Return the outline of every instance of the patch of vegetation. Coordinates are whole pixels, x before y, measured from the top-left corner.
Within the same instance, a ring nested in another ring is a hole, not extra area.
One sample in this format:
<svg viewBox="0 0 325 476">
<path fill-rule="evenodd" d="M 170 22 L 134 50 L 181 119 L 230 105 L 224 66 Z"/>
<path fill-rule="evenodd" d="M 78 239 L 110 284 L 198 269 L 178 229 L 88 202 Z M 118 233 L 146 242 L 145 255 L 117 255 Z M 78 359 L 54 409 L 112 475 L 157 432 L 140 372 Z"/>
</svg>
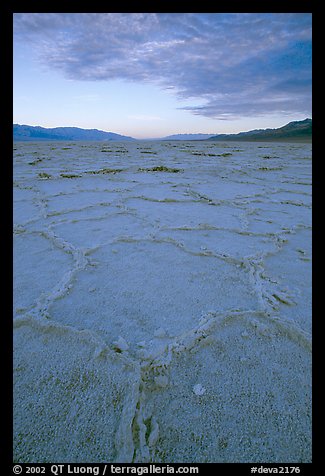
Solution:
<svg viewBox="0 0 325 476">
<path fill-rule="evenodd" d="M 282 170 L 283 167 L 259 167 L 258 170 L 267 171 L 277 171 Z"/>
<path fill-rule="evenodd" d="M 33 166 L 37 164 L 38 163 L 42 162 L 44 160 L 40 158 L 37 158 L 39 159 L 35 159 L 34 161 L 28 163 L 28 164 Z"/>
<path fill-rule="evenodd" d="M 115 174 L 123 171 L 123 169 L 114 169 L 105 168 L 95 171 L 89 171 L 86 173 L 93 174 Z"/>
<path fill-rule="evenodd" d="M 72 147 L 62 147 L 62 150 L 67 150 L 72 149 Z"/>
<path fill-rule="evenodd" d="M 63 178 L 78 178 L 82 177 L 80 175 L 72 174 L 66 174 L 62 173 L 59 175 Z"/>
<path fill-rule="evenodd" d="M 38 174 L 38 177 L 44 179 L 49 179 L 53 177 L 51 175 L 44 172 L 42 172 Z"/>
<path fill-rule="evenodd" d="M 165 172 L 176 173 L 181 172 L 181 169 L 174 168 L 170 168 L 165 166 L 154 166 L 156 167 L 148 168 L 139 168 L 138 170 L 142 172 Z"/>
<path fill-rule="evenodd" d="M 192 152 L 192 155 L 201 156 L 218 157 L 225 157 L 230 156 L 233 154 L 229 152 L 220 154 L 211 153 L 199 152 Z"/>
</svg>

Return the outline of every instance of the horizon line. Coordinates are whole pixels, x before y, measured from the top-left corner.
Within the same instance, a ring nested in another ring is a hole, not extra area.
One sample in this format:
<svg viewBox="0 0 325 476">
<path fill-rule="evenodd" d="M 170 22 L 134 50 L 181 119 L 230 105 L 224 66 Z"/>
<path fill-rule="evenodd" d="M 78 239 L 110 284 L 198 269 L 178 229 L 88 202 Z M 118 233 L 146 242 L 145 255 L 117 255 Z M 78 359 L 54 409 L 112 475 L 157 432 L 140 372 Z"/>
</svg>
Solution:
<svg viewBox="0 0 325 476">
<path fill-rule="evenodd" d="M 179 135 L 204 135 L 210 137 L 220 135 L 235 135 L 239 133 L 237 132 L 223 133 L 215 133 L 189 132 L 174 132 L 174 133 L 159 137 L 155 136 L 156 137 L 139 138 L 128 135 L 123 133 L 119 133 L 102 129 L 94 128 L 85 128 L 77 126 L 63 126 L 45 127 L 40 125 L 22 124 L 13 121 L 13 126 L 18 125 L 18 126 L 37 127 L 48 130 L 54 129 L 67 128 L 72 128 L 87 131 L 95 131 L 115 134 L 131 138 L 137 140 L 157 140 Z M 279 128 L 283 127 L 293 122 L 302 122 L 308 120 L 312 120 L 312 116 L 301 120 L 296 120 L 290 121 L 282 126 L 279 126 Z M 249 132 L 261 130 L 274 130 L 278 128 L 270 128 L 266 128 L 258 129 L 250 129 L 239 132 L 240 133 L 245 132 Z"/>
</svg>

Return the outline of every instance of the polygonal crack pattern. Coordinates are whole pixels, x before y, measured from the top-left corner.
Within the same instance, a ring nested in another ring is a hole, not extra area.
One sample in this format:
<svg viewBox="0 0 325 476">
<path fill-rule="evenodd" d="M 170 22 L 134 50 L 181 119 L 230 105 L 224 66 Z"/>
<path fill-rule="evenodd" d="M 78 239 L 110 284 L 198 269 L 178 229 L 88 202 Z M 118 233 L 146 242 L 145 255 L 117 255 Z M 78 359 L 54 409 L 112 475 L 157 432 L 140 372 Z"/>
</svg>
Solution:
<svg viewBox="0 0 325 476">
<path fill-rule="evenodd" d="M 73 143 L 55 146 L 49 143 L 16 143 L 14 154 L 14 291 L 15 385 L 14 414 L 15 460 L 25 462 L 233 462 L 310 462 L 311 454 L 311 146 L 306 144 L 240 144 L 202 142 L 136 142 L 120 143 Z"/>
</svg>

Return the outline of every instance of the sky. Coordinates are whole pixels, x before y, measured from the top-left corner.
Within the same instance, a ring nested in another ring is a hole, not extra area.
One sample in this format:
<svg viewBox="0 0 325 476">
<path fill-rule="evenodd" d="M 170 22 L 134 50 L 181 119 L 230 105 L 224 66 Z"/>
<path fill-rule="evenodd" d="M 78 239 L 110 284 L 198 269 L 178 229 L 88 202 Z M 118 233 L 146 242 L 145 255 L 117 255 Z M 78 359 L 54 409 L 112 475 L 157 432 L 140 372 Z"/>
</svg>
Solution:
<svg viewBox="0 0 325 476">
<path fill-rule="evenodd" d="M 49 127 L 70 126 L 109 131 L 140 139 L 161 137 L 181 133 L 233 133 L 259 128 L 280 127 L 291 121 L 311 117 L 312 75 L 312 15 L 308 13 L 15 13 L 14 20 L 13 92 L 14 96 L 13 111 L 14 123 Z"/>
</svg>

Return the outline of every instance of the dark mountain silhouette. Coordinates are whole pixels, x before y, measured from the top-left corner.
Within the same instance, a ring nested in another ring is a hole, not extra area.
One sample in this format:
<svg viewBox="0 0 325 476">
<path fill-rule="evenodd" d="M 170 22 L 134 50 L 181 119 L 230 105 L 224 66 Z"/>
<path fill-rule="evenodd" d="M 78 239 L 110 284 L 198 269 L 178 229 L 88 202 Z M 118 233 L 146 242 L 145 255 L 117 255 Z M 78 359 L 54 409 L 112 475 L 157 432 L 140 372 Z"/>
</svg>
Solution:
<svg viewBox="0 0 325 476">
<path fill-rule="evenodd" d="M 107 132 L 95 129 L 85 129 L 74 127 L 67 127 L 45 128 L 38 126 L 34 126 L 13 124 L 13 139 L 16 141 L 38 141 L 42 140 L 47 141 L 67 140 L 80 141 L 119 141 L 134 140 L 133 138 L 111 132 Z"/>
<path fill-rule="evenodd" d="M 300 121 L 294 121 L 289 123 L 282 127 L 274 129 L 263 129 L 253 130 L 246 132 L 241 132 L 237 134 L 219 134 L 211 137 L 207 140 L 220 141 L 298 141 L 307 142 L 312 140 L 312 119 L 307 118 L 307 119 Z"/>
</svg>

